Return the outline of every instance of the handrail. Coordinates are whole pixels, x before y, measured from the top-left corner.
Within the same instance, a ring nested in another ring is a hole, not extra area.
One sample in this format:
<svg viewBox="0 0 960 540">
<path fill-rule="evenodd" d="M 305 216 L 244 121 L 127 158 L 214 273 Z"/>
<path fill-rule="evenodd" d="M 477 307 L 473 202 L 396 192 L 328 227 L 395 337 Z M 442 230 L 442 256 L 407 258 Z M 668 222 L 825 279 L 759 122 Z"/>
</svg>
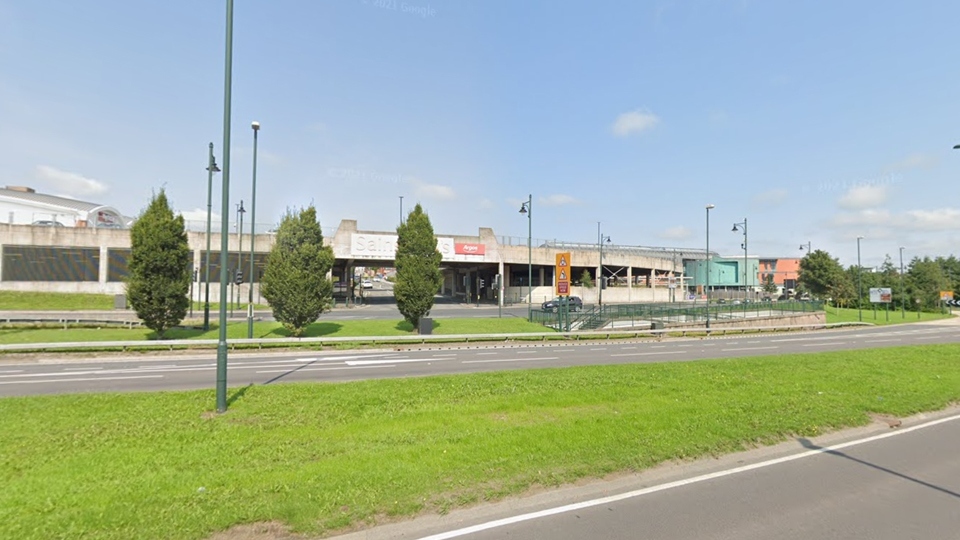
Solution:
<svg viewBox="0 0 960 540">
<path fill-rule="evenodd" d="M 679 334 L 683 337 L 704 334 L 708 336 L 783 331 L 824 329 L 847 326 L 874 326 L 870 323 L 845 322 L 841 323 L 819 323 L 750 327 L 715 327 L 708 330 L 698 327 L 686 327 L 659 329 L 555 332 L 535 333 L 451 334 L 384 336 L 320 337 L 294 338 L 245 338 L 228 340 L 228 346 L 235 348 L 239 346 L 255 346 L 259 347 L 277 345 L 318 345 L 343 343 L 396 344 L 438 342 L 458 342 L 523 341 L 556 339 L 579 340 L 584 339 L 620 339 L 645 337 L 660 338 L 666 334 Z M 112 349 L 193 348 L 204 348 L 215 347 L 219 344 L 217 339 L 180 339 L 179 340 L 115 341 L 0 344 L 0 352 L 88 349 Z"/>
</svg>

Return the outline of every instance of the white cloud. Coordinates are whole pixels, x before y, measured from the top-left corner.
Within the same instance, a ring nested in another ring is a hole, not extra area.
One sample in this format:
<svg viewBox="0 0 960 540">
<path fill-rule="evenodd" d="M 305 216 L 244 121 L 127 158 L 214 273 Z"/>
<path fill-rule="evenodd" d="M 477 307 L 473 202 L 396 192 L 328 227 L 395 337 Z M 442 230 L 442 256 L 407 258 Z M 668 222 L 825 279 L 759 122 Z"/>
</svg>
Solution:
<svg viewBox="0 0 960 540">
<path fill-rule="evenodd" d="M 623 137 L 627 136 L 633 133 L 639 133 L 653 128 L 659 123 L 660 119 L 654 114 L 646 111 L 637 110 L 621 114 L 617 117 L 612 128 L 614 133 L 618 136 Z"/>
<path fill-rule="evenodd" d="M 553 194 L 539 199 L 538 202 L 543 205 L 548 207 L 570 205 L 579 203 L 578 200 L 571 196 L 563 194 Z"/>
<path fill-rule="evenodd" d="M 103 183 L 97 180 L 85 177 L 79 174 L 61 170 L 51 166 L 43 165 L 36 166 L 35 175 L 36 179 L 59 191 L 72 196 L 83 196 L 100 194 L 107 191 L 107 186 Z"/>
<path fill-rule="evenodd" d="M 435 184 L 430 184 L 414 179 L 410 179 L 415 189 L 415 195 L 420 198 L 438 200 L 451 200 L 456 198 L 456 194 L 452 187 Z"/>
<path fill-rule="evenodd" d="M 767 191 L 758 194 L 753 197 L 753 202 L 757 204 L 768 205 L 777 205 L 786 201 L 789 195 L 788 189 L 775 189 Z"/>
<path fill-rule="evenodd" d="M 206 223 L 207 215 L 207 210 L 201 209 L 192 210 L 181 212 L 185 221 L 190 222 L 201 222 Z M 219 230 L 220 220 L 221 219 L 219 214 L 211 212 L 211 219 L 212 227 Z"/>
<path fill-rule="evenodd" d="M 832 220 L 832 224 L 838 227 L 861 226 L 887 225 L 891 224 L 893 217 L 891 213 L 885 209 L 865 209 L 855 212 L 845 213 L 841 213 L 835 216 Z"/>
<path fill-rule="evenodd" d="M 875 208 L 885 203 L 888 197 L 887 186 L 883 185 L 860 185 L 853 187 L 839 199 L 838 204 L 841 208 L 852 209 L 856 209 Z"/>
<path fill-rule="evenodd" d="M 905 212 L 903 216 L 898 220 L 899 226 L 905 229 L 925 231 L 940 231 L 960 229 L 960 209 L 948 208 L 943 208 L 932 210 L 913 210 Z"/>
<path fill-rule="evenodd" d="M 923 169 L 935 166 L 938 162 L 938 158 L 934 155 L 919 153 L 913 153 L 902 159 L 887 166 L 885 169 L 889 171 L 901 171 L 913 169 Z"/>
<path fill-rule="evenodd" d="M 683 241 L 691 238 L 693 234 L 692 230 L 684 226 L 676 226 L 674 227 L 670 227 L 660 234 L 660 238 L 667 240 L 672 240 Z"/>
</svg>

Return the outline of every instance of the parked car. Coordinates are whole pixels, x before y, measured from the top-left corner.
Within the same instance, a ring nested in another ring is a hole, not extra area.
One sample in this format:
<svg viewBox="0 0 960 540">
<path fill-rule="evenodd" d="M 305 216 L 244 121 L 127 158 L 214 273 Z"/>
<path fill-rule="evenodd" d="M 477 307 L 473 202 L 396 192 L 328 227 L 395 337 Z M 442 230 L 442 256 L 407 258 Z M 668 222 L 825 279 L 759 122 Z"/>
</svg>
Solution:
<svg viewBox="0 0 960 540">
<path fill-rule="evenodd" d="M 369 280 L 364 280 L 362 283 L 362 288 L 365 289 L 372 289 L 373 287 L 373 283 Z"/>
<path fill-rule="evenodd" d="M 583 310 L 583 303 L 580 297 L 575 296 L 571 296 L 567 298 L 570 311 L 578 312 Z M 542 303 L 542 310 L 547 311 L 558 311 L 560 304 L 560 298 L 555 298 Z"/>
</svg>

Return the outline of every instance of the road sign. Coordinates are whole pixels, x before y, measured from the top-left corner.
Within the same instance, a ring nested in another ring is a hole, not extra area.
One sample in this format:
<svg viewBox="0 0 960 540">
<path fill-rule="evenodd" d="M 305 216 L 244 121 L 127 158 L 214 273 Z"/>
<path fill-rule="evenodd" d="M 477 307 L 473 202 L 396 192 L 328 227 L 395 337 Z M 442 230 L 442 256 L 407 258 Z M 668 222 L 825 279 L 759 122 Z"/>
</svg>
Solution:
<svg viewBox="0 0 960 540">
<path fill-rule="evenodd" d="M 870 288 L 869 291 L 870 303 L 888 303 L 892 302 L 892 288 Z"/>
<path fill-rule="evenodd" d="M 556 254 L 556 266 L 555 270 L 556 294 L 559 296 L 565 296 L 569 295 L 572 267 L 571 254 L 567 252 Z"/>
<path fill-rule="evenodd" d="M 952 300 L 954 299 L 954 295 L 953 291 L 940 291 L 940 300 Z"/>
</svg>

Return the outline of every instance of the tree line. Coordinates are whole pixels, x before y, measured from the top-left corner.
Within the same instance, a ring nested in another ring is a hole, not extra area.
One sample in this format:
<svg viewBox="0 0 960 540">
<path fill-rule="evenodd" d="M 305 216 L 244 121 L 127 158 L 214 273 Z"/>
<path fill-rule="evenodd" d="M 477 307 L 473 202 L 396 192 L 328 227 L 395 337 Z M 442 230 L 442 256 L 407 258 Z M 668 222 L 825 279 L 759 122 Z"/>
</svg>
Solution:
<svg viewBox="0 0 960 540">
<path fill-rule="evenodd" d="M 892 293 L 891 308 L 912 310 L 935 311 L 941 309 L 940 291 L 956 291 L 960 286 L 960 260 L 953 256 L 945 257 L 915 257 L 905 265 L 901 276 L 899 264 L 895 266 L 889 254 L 884 262 L 876 271 L 854 265 L 844 268 L 836 258 L 832 258 L 828 252 L 817 250 L 801 259 L 798 280 L 798 292 L 805 292 L 819 299 L 827 300 L 840 307 L 865 307 L 870 305 L 869 288 L 890 288 Z"/>
<path fill-rule="evenodd" d="M 192 277 L 189 246 L 183 217 L 172 210 L 165 193 L 162 189 L 133 224 L 131 231 L 131 254 L 128 264 L 129 273 L 125 284 L 128 303 L 147 327 L 162 339 L 167 331 L 181 324 L 186 316 L 191 300 L 188 296 Z M 289 209 L 282 218 L 261 279 L 261 293 L 268 302 L 274 317 L 294 336 L 302 336 L 307 327 L 332 308 L 333 283 L 330 274 L 335 260 L 331 246 L 325 246 L 315 207 L 311 206 L 294 211 Z M 398 310 L 417 331 L 421 319 L 429 314 L 442 281 L 440 269 L 441 256 L 429 217 L 418 203 L 397 230 L 396 272 L 394 289 Z"/>
</svg>

